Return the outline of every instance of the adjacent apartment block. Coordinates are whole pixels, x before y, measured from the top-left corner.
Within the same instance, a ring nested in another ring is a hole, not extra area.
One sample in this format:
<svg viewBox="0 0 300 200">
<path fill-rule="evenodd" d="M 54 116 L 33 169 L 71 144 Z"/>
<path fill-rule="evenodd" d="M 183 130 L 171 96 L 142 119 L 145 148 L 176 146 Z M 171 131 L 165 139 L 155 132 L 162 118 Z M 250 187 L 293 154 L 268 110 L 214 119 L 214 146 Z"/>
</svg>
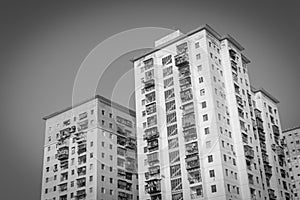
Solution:
<svg viewBox="0 0 300 200">
<path fill-rule="evenodd" d="M 300 147 L 300 127 L 297 127 L 289 129 L 283 131 L 284 139 L 285 152 L 286 152 L 288 166 L 289 168 L 289 172 L 291 179 L 292 188 L 295 200 L 299 200 L 300 198 Z"/>
<path fill-rule="evenodd" d="M 284 165 L 280 167 L 278 154 L 268 154 L 271 147 L 266 147 L 276 141 L 272 136 L 272 141 L 265 142 L 263 148 L 268 148 L 268 152 L 262 148 L 262 143 L 257 134 L 254 100 L 256 93 L 251 90 L 247 66 L 250 61 L 241 53 L 244 49 L 231 35 L 221 36 L 209 26 L 205 25 L 186 34 L 176 31 L 155 42 L 155 48 L 144 54 L 133 59 L 135 76 L 136 100 L 137 141 L 139 184 L 139 198 L 145 200 L 181 200 L 198 199 L 221 200 L 247 199 L 251 200 L 280 199 L 290 199 L 288 184 L 282 176 L 281 169 L 285 170 Z M 272 164 L 267 164 L 267 160 L 263 161 L 267 155 L 275 157 L 277 164 L 273 166 L 273 158 L 269 159 Z M 273 175 L 266 175 L 265 170 Z M 274 116 L 274 120 L 278 120 L 278 116 Z M 270 139 L 271 135 L 264 139 Z"/>
<path fill-rule="evenodd" d="M 258 163 L 263 165 L 264 173 L 262 173 L 262 177 L 265 177 L 265 182 L 264 184 L 268 190 L 269 195 L 271 199 L 288 199 L 290 195 L 291 189 L 290 179 L 287 165 L 286 160 L 286 156 L 284 150 L 283 138 L 277 103 L 278 105 L 279 101 L 262 88 L 260 89 L 256 89 L 252 88 L 252 92 L 254 93 L 254 104 L 255 108 L 254 112 L 256 120 L 256 129 L 257 133 L 260 143 L 261 154 L 261 158 Z"/>
<path fill-rule="evenodd" d="M 45 122 L 45 138 L 41 200 L 102 200 L 138 200 L 137 172 L 136 137 L 135 112 L 109 100 L 101 96 L 96 96 L 92 99 L 80 104 L 50 115 L 44 118 Z"/>
</svg>

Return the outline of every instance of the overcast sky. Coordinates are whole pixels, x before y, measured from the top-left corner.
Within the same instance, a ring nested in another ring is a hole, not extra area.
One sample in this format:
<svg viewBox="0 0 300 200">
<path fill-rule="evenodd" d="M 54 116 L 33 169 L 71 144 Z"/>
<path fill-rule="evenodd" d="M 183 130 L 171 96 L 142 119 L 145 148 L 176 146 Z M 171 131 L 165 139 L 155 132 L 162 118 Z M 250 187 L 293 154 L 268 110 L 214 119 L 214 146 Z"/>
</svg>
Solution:
<svg viewBox="0 0 300 200">
<path fill-rule="evenodd" d="M 207 23 L 222 35 L 229 33 L 245 47 L 245 54 L 251 61 L 249 68 L 252 84 L 257 87 L 262 86 L 274 96 L 280 100 L 279 109 L 283 127 L 287 128 L 300 125 L 300 110 L 298 105 L 300 101 L 299 86 L 299 37 L 300 33 L 299 20 L 299 6 L 292 1 L 282 1 L 280 5 L 271 1 L 153 1 L 125 1 L 121 4 L 111 0 L 107 2 L 101 1 L 94 2 L 84 1 L 41 1 L 37 2 L 21 1 L 19 3 L 11 1 L 1 2 L 0 10 L 1 34 L 0 40 L 1 72 L 0 76 L 1 100 L 1 143 L 0 148 L 2 157 L 0 166 L 1 180 L 0 194 L 2 199 L 24 199 L 32 200 L 40 198 L 40 193 L 44 126 L 42 117 L 72 104 L 72 91 L 75 76 L 80 65 L 84 59 L 93 48 L 102 41 L 115 34 L 129 29 L 143 27 L 162 27 L 172 29 L 178 29 L 185 33 Z M 109 67 L 99 84 L 98 91 L 106 97 L 110 96 L 116 82 L 125 74 L 121 84 L 125 89 L 119 91 L 117 101 L 128 106 L 128 99 L 133 97 L 126 88 L 133 88 L 133 81 L 132 66 L 128 59 L 137 53 L 135 52 L 123 56 Z"/>
</svg>

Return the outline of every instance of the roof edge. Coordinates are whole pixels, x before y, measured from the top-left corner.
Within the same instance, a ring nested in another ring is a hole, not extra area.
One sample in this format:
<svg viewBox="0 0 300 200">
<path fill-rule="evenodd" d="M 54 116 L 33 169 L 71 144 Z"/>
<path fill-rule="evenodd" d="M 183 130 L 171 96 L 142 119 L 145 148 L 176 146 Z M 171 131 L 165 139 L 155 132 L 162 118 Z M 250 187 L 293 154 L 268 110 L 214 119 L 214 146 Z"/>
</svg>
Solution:
<svg viewBox="0 0 300 200">
<path fill-rule="evenodd" d="M 254 93 L 261 92 L 267 97 L 273 101 L 273 102 L 277 104 L 281 102 L 273 96 L 263 88 L 262 87 L 258 89 L 253 88 L 253 91 Z"/>
<path fill-rule="evenodd" d="M 295 126 L 297 127 L 289 128 L 287 129 L 282 131 L 282 133 L 288 132 L 291 131 L 298 129 L 300 129 L 300 126 Z"/>
<path fill-rule="evenodd" d="M 139 59 L 150 54 L 162 49 L 163 48 L 168 46 L 187 37 L 192 35 L 203 30 L 205 30 L 207 31 L 219 40 L 221 41 L 225 39 L 229 40 L 232 44 L 236 46 L 240 51 L 244 51 L 244 47 L 239 43 L 231 36 L 228 34 L 224 36 L 222 36 L 217 32 L 210 26 L 207 24 L 205 24 L 187 33 L 175 38 L 174 39 L 167 42 L 158 46 L 139 56 L 130 59 L 131 62 L 134 62 Z"/>
<path fill-rule="evenodd" d="M 98 99 L 100 102 L 112 107 L 129 114 L 133 117 L 136 117 L 136 112 L 133 110 L 122 105 L 112 101 L 100 95 L 94 95 L 96 96 L 86 99 L 88 100 L 83 100 L 83 101 L 78 103 L 73 106 L 70 106 L 68 107 L 53 113 L 42 118 L 43 120 L 47 120 L 53 117 L 63 113 L 79 106 L 91 101 L 95 99 Z"/>
</svg>

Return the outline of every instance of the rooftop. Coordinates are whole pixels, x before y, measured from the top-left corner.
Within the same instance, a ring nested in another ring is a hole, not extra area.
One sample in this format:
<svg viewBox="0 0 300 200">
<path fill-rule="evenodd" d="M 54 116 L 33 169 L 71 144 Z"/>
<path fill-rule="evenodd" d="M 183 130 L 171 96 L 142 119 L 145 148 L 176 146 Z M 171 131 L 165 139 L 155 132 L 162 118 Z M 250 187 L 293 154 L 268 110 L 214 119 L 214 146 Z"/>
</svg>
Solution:
<svg viewBox="0 0 300 200">
<path fill-rule="evenodd" d="M 232 43 L 234 45 L 241 51 L 245 50 L 244 49 L 244 47 L 239 43 L 230 35 L 228 34 L 224 36 L 222 36 L 219 34 L 212 28 L 207 24 L 204 25 L 199 27 L 185 34 L 183 34 L 167 42 L 160 45 L 139 56 L 132 59 L 132 63 L 133 62 L 143 57 L 153 53 L 166 47 L 176 42 L 186 38 L 190 36 L 203 30 L 206 30 L 216 38 L 221 41 L 226 39 Z"/>
<path fill-rule="evenodd" d="M 65 112 L 70 110 L 81 105 L 82 105 L 95 99 L 98 99 L 100 102 L 119 110 L 129 114 L 133 117 L 137 116 L 135 111 L 117 103 L 110 100 L 100 95 L 95 95 L 95 96 L 84 101 L 74 105 L 75 106 L 70 106 L 66 108 L 51 114 L 44 117 L 42 119 L 46 120 L 58 115 Z"/>
</svg>

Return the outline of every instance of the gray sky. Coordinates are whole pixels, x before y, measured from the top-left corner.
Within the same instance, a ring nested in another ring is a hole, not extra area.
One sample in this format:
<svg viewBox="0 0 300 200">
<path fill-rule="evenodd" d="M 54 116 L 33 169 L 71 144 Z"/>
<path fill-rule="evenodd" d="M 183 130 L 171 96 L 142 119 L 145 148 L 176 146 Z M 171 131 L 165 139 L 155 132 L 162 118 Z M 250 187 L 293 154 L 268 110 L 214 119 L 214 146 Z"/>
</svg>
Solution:
<svg viewBox="0 0 300 200">
<path fill-rule="evenodd" d="M 26 199 L 31 200 L 40 198 L 41 173 L 43 145 L 43 116 L 71 105 L 72 101 L 72 90 L 75 76 L 81 63 L 88 53 L 99 43 L 112 35 L 132 28 L 145 27 L 163 27 L 173 29 L 179 29 L 185 33 L 203 24 L 208 24 L 221 34 L 229 33 L 245 47 L 245 54 L 253 62 L 249 65 L 250 77 L 254 86 L 262 86 L 281 101 L 279 108 L 282 123 L 284 128 L 300 125 L 300 112 L 298 104 L 300 97 L 298 86 L 298 78 L 300 69 L 298 63 L 300 27 L 297 1 L 282 1 L 280 5 L 271 1 L 141 1 L 126 1 L 126 4 L 120 4 L 111 0 L 107 2 L 101 1 L 94 2 L 82 1 L 53 1 L 33 2 L 25 1 L 17 3 L 10 1 L 2 2 L 0 9 L 1 34 L 0 41 L 1 62 L 0 87 L 2 92 L 1 99 L 1 142 L 0 149 L 2 153 L 0 169 L 1 175 L 1 185 L 0 189 L 1 199 Z M 137 52 L 123 56 L 111 65 L 99 83 L 99 92 L 109 98 L 114 85 L 124 73 L 131 70 L 132 66 L 128 59 Z M 119 92 L 119 102 L 126 105 L 129 97 L 128 90 L 124 89 Z M 133 88 L 133 75 L 130 71 L 122 84 L 125 88 Z"/>
</svg>

